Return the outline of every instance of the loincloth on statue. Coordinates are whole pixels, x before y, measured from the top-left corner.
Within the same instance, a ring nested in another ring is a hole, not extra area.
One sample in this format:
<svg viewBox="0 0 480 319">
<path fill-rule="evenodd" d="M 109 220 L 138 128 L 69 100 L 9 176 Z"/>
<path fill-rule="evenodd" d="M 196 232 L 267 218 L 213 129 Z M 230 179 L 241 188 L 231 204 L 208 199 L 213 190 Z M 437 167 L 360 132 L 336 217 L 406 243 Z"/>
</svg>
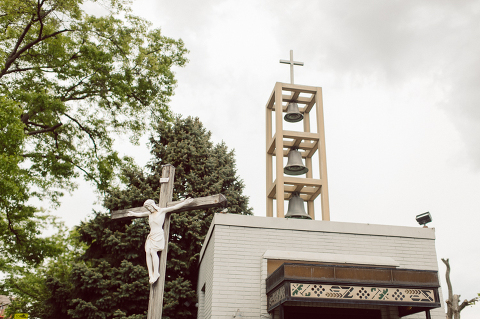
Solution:
<svg viewBox="0 0 480 319">
<path fill-rule="evenodd" d="M 165 245 L 165 241 L 164 234 L 163 230 L 160 232 L 150 233 L 147 238 L 145 244 L 145 248 L 146 252 L 149 252 L 149 250 L 160 251 L 164 249 Z"/>
</svg>

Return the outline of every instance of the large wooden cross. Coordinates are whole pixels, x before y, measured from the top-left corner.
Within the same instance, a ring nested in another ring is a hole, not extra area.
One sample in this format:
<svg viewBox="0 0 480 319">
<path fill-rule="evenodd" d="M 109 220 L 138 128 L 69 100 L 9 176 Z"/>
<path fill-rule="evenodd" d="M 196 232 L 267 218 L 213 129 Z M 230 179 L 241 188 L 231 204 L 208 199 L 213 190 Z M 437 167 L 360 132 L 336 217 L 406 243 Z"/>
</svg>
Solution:
<svg viewBox="0 0 480 319">
<path fill-rule="evenodd" d="M 165 278 L 170 222 L 170 214 L 167 212 L 164 223 L 165 247 L 160 256 L 160 277 L 155 283 L 150 286 L 150 293 L 148 311 L 148 319 L 162 319 L 162 313 Z M 163 208 L 173 206 L 180 202 L 172 202 L 175 167 L 169 164 L 162 167 L 162 177 L 160 180 L 161 186 L 158 207 Z M 182 207 L 172 212 L 171 213 L 177 213 L 186 211 L 211 208 L 212 207 L 225 207 L 227 203 L 226 197 L 221 194 L 211 196 L 194 198 L 193 202 Z M 114 219 L 133 218 L 127 215 L 129 211 L 138 212 L 147 212 L 147 209 L 143 207 L 138 207 L 121 210 L 113 211 L 111 218 Z"/>
</svg>

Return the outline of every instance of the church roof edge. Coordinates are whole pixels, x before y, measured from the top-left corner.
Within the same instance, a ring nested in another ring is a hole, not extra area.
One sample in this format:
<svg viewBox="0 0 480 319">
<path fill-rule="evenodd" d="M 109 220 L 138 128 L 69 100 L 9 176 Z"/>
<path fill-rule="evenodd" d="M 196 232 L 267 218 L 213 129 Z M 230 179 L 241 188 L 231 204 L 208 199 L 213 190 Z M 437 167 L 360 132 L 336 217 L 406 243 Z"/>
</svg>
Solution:
<svg viewBox="0 0 480 319">
<path fill-rule="evenodd" d="M 336 222 L 334 221 L 308 220 L 267 217 L 233 214 L 215 214 L 202 247 L 199 260 L 200 263 L 211 236 L 214 230 L 215 226 L 220 225 L 253 228 L 278 229 L 319 232 L 342 233 L 377 236 L 417 238 L 435 240 L 435 229 L 431 228 L 385 225 L 362 223 Z"/>
</svg>

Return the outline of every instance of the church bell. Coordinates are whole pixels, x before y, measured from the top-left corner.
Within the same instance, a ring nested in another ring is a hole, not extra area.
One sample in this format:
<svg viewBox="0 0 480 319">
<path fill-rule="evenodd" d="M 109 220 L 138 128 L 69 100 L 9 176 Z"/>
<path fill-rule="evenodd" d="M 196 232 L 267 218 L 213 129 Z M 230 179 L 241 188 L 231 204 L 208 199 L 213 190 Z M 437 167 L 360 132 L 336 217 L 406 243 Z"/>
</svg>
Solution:
<svg viewBox="0 0 480 319">
<path fill-rule="evenodd" d="M 284 116 L 284 120 L 291 123 L 295 123 L 300 121 L 303 120 L 304 116 L 300 113 L 297 103 L 291 102 L 289 102 L 287 106 L 287 110 L 286 113 L 288 113 Z"/>
<path fill-rule="evenodd" d="M 308 169 L 303 163 L 301 154 L 297 149 L 293 148 L 289 151 L 287 164 L 284 168 L 284 174 L 291 175 L 299 175 L 304 174 L 308 172 Z"/>
<path fill-rule="evenodd" d="M 299 192 L 294 192 L 291 197 L 289 201 L 287 215 L 286 213 L 285 218 L 304 219 L 312 219 L 306 212 L 304 206 L 304 201 L 300 196 Z"/>
</svg>

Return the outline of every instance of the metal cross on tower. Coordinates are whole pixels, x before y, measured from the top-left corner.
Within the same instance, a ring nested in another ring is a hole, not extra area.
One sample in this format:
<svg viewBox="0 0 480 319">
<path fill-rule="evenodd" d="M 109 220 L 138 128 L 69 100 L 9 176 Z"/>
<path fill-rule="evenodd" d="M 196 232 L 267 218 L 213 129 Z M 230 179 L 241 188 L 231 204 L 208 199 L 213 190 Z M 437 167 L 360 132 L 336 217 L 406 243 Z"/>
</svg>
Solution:
<svg viewBox="0 0 480 319">
<path fill-rule="evenodd" d="M 321 206 L 322 220 L 330 221 L 329 206 L 324 124 L 322 88 L 294 84 L 293 66 L 298 65 L 303 66 L 304 62 L 297 62 L 293 60 L 293 50 L 290 50 L 290 61 L 280 60 L 280 63 L 290 64 L 291 84 L 277 82 L 266 106 L 266 195 L 267 199 L 266 208 L 267 217 L 274 217 L 274 199 L 276 203 L 276 217 L 287 218 L 315 219 L 314 202 L 318 196 L 321 200 Z M 303 120 L 303 131 L 297 125 L 294 131 L 284 129 L 284 120 L 293 124 Z M 316 126 L 316 132 L 311 132 L 311 118 Z M 285 215 L 284 206 L 286 200 L 288 200 L 288 210 Z M 318 166 L 313 164 L 313 158 L 318 158 Z M 308 214 L 304 210 L 304 202 L 307 202 Z M 288 158 L 287 166 L 283 166 L 285 157 Z"/>
<path fill-rule="evenodd" d="M 290 76 L 291 84 L 294 84 L 294 65 L 304 66 L 304 63 L 302 62 L 298 62 L 293 60 L 293 50 L 290 50 L 290 60 L 280 60 L 280 63 L 289 64 L 290 64 Z"/>
</svg>

